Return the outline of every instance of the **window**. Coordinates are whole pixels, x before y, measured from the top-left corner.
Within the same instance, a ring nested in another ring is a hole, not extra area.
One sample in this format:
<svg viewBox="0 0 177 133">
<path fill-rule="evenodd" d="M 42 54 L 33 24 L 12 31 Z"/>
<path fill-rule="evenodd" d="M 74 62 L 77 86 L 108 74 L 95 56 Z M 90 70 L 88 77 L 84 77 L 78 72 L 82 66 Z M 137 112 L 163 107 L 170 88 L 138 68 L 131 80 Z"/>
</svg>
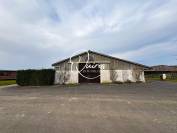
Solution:
<svg viewBox="0 0 177 133">
<path fill-rule="evenodd" d="M 60 66 L 56 66 L 55 69 L 56 70 L 60 70 Z"/>
</svg>

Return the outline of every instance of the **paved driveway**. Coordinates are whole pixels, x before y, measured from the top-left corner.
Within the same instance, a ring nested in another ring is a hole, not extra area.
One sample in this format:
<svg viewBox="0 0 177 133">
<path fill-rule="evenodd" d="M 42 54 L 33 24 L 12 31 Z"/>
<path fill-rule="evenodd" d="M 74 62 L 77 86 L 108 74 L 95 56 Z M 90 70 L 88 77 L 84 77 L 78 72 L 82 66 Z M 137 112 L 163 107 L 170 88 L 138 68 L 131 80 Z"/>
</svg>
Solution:
<svg viewBox="0 0 177 133">
<path fill-rule="evenodd" d="M 177 133 L 177 83 L 163 82 L 150 82 L 143 84 L 143 83 L 101 85 L 97 84 L 84 84 L 76 86 L 63 86 L 41 87 L 16 87 L 0 88 L 0 133 Z"/>
</svg>

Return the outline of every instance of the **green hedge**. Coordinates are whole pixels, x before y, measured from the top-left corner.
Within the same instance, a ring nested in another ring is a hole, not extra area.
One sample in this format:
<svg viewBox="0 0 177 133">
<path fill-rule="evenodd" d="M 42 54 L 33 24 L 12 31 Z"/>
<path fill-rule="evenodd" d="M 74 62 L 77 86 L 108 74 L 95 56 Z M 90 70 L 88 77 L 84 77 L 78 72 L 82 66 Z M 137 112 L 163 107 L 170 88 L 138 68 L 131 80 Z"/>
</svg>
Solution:
<svg viewBox="0 0 177 133">
<path fill-rule="evenodd" d="M 35 70 L 30 69 L 28 70 L 21 70 L 17 71 L 17 77 L 16 81 L 18 85 L 23 86 L 33 86 L 48 85 L 53 85 L 54 83 L 55 70 L 51 69 L 47 69 Z"/>
</svg>

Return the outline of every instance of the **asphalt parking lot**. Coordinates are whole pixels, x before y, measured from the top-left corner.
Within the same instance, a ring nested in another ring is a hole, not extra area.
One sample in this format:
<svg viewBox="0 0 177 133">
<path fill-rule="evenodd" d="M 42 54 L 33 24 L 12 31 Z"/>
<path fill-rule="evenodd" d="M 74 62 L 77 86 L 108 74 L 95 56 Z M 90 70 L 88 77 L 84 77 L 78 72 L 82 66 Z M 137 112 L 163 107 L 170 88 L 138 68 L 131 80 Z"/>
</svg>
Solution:
<svg viewBox="0 0 177 133">
<path fill-rule="evenodd" d="M 157 82 L 123 84 L 106 84 L 102 85 L 98 84 L 84 84 L 73 86 L 67 86 L 23 87 L 15 86 L 17 87 L 0 88 L 0 133 L 177 133 L 177 83 L 155 81 Z"/>
</svg>

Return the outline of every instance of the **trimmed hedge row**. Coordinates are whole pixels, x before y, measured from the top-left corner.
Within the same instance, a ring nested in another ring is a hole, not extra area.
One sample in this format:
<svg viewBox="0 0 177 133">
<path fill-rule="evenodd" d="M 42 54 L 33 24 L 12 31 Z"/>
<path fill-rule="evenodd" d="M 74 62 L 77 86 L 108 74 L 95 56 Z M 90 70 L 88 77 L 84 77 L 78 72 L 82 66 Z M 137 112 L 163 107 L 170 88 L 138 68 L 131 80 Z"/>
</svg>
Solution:
<svg viewBox="0 0 177 133">
<path fill-rule="evenodd" d="M 16 81 L 18 85 L 23 86 L 33 86 L 52 85 L 54 84 L 55 70 L 51 69 L 46 69 L 36 70 L 31 69 L 27 70 L 21 70 L 17 71 L 17 77 Z"/>
</svg>

